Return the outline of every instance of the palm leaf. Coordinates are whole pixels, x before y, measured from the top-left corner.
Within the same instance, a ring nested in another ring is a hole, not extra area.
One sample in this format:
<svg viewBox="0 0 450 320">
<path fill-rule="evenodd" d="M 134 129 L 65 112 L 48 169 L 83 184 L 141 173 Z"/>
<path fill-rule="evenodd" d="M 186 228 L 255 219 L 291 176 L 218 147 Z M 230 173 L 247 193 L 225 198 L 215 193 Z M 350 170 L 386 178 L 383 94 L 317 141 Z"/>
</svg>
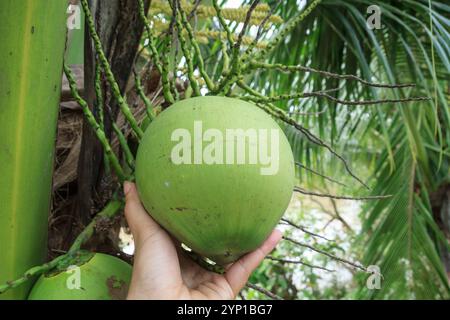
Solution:
<svg viewBox="0 0 450 320">
<path fill-rule="evenodd" d="M 434 221 L 430 203 L 430 195 L 449 179 L 449 168 L 450 123 L 447 88 L 450 75 L 449 6 L 442 2 L 425 0 L 387 1 L 377 4 L 381 7 L 383 29 L 370 31 L 366 25 L 366 8 L 374 3 L 369 0 L 324 0 L 319 7 L 292 32 L 272 55 L 272 61 L 289 65 L 299 64 L 341 74 L 354 74 L 372 81 L 393 83 L 412 82 L 418 85 L 412 90 L 383 90 L 362 86 L 353 82 L 344 82 L 324 78 L 315 74 L 286 74 L 263 72 L 257 74 L 253 85 L 268 92 L 283 93 L 296 90 L 311 91 L 343 86 L 337 96 L 348 99 L 358 99 L 392 97 L 396 98 L 414 95 L 426 95 L 433 98 L 430 102 L 353 108 L 341 106 L 326 101 L 308 100 L 281 102 L 277 106 L 286 110 L 297 108 L 304 112 L 327 110 L 318 117 L 298 116 L 298 121 L 329 142 L 350 161 L 355 172 L 370 179 L 374 194 L 393 194 L 391 199 L 367 204 L 363 211 L 363 228 L 357 242 L 364 248 L 362 254 L 364 263 L 380 265 L 384 278 L 382 290 L 370 291 L 362 284 L 355 296 L 362 298 L 449 298 L 450 291 L 444 267 L 439 255 L 439 248 L 449 248 L 448 242 Z M 339 172 L 339 163 L 322 149 L 310 144 L 299 134 L 288 128 L 286 131 L 298 160 L 323 172 Z M 295 2 L 289 2 L 276 12 L 287 20 L 301 11 Z M 299 171 L 301 183 L 314 184 L 318 177 Z"/>
</svg>

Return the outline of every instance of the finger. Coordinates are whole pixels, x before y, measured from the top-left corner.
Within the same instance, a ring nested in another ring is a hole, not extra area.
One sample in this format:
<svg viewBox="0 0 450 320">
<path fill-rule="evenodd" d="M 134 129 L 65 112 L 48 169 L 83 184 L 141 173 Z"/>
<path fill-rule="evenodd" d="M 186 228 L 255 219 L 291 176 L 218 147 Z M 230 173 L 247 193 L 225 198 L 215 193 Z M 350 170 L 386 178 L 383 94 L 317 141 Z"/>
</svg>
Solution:
<svg viewBox="0 0 450 320">
<path fill-rule="evenodd" d="M 129 226 L 137 245 L 138 245 L 140 240 L 144 239 L 153 233 L 160 231 L 160 226 L 154 221 L 141 204 L 135 184 L 130 182 L 124 182 L 124 190 L 126 201 L 124 212 L 125 212 L 125 216 Z"/>
<path fill-rule="evenodd" d="M 271 234 L 259 248 L 247 254 L 234 263 L 228 270 L 225 275 L 225 277 L 229 284 L 235 295 L 237 295 L 247 282 L 251 274 L 262 261 L 266 255 L 270 253 L 281 239 L 282 235 L 280 231 L 275 229 Z"/>
</svg>

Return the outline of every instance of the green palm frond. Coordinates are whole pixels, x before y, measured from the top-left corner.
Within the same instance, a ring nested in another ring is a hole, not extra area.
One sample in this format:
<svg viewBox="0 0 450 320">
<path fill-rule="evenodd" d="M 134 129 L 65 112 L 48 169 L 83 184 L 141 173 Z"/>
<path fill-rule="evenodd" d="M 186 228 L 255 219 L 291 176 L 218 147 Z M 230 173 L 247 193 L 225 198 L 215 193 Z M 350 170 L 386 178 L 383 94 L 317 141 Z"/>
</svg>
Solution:
<svg viewBox="0 0 450 320">
<path fill-rule="evenodd" d="M 449 298 L 450 289 L 445 271 L 439 256 L 438 243 L 450 249 L 447 240 L 443 237 L 434 220 L 429 202 L 428 186 L 423 181 L 423 170 L 413 157 L 403 128 L 397 131 L 393 128 L 391 135 L 396 147 L 394 151 L 394 157 L 396 168 L 392 174 L 387 160 L 386 150 L 380 157 L 376 166 L 377 172 L 375 176 L 377 183 L 373 191 L 374 194 L 385 192 L 393 195 L 392 199 L 374 204 L 369 204 L 363 208 L 363 232 L 370 236 L 363 238 L 365 250 L 363 264 L 368 265 L 377 265 L 380 269 L 383 276 L 383 284 L 380 290 L 370 290 L 365 287 L 363 278 L 357 297 L 362 298 L 424 299 L 443 298 Z M 448 162 L 446 162 L 443 169 L 448 170 Z"/>
<path fill-rule="evenodd" d="M 253 86 L 268 93 L 283 93 L 296 90 L 304 92 L 334 88 L 343 88 L 332 94 L 343 99 L 398 98 L 419 94 L 431 97 L 429 102 L 394 105 L 347 107 L 319 99 L 278 102 L 277 106 L 289 111 L 298 110 L 303 113 L 321 113 L 315 116 L 301 114 L 296 116 L 300 123 L 328 142 L 349 161 L 360 176 L 369 180 L 374 194 L 393 194 L 391 199 L 367 204 L 363 211 L 363 228 L 357 244 L 363 247 L 363 262 L 380 266 L 384 279 L 382 290 L 370 291 L 362 285 L 356 296 L 362 298 L 449 298 L 450 291 L 445 269 L 439 255 L 439 247 L 448 250 L 449 244 L 434 220 L 429 196 L 450 180 L 449 168 L 450 118 L 448 83 L 450 76 L 450 6 L 440 1 L 416 0 L 394 1 L 380 1 L 382 29 L 370 30 L 366 27 L 367 8 L 375 3 L 369 0 L 323 0 L 319 7 L 292 32 L 272 55 L 271 61 L 288 65 L 301 65 L 340 74 L 353 74 L 373 82 L 398 83 L 416 83 L 416 88 L 391 90 L 368 87 L 356 82 L 339 80 L 312 73 L 287 74 L 266 71 L 256 74 Z M 287 133 L 298 161 L 327 174 L 339 172 L 340 164 L 324 151 L 310 144 L 297 133 L 287 128 Z M 278 9 L 277 13 L 286 20 L 298 14 L 300 10 L 296 2 L 292 1 Z M 301 183 L 306 183 L 304 176 L 314 183 L 317 177 L 300 171 Z"/>
</svg>

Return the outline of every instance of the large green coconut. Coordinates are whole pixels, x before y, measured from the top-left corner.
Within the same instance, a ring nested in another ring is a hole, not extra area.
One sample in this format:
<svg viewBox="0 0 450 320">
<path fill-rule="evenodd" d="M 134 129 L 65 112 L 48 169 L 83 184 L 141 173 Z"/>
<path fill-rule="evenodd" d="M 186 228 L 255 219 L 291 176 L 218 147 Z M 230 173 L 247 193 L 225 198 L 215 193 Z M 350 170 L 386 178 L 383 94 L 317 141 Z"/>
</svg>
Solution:
<svg viewBox="0 0 450 320">
<path fill-rule="evenodd" d="M 116 257 L 99 253 L 81 252 L 78 257 L 77 260 L 57 271 L 47 274 L 41 276 L 32 288 L 28 298 L 30 300 L 118 300 L 125 299 L 127 294 L 132 272 L 132 267 L 127 263 Z"/>
<path fill-rule="evenodd" d="M 250 103 L 241 100 L 224 97 L 207 96 L 187 99 L 177 102 L 161 113 L 148 127 L 138 149 L 136 163 L 136 181 L 141 200 L 152 217 L 179 240 L 196 252 L 222 265 L 233 261 L 248 252 L 255 249 L 266 239 L 285 211 L 292 196 L 295 175 L 293 155 L 286 137 L 276 122 L 262 110 Z"/>
</svg>

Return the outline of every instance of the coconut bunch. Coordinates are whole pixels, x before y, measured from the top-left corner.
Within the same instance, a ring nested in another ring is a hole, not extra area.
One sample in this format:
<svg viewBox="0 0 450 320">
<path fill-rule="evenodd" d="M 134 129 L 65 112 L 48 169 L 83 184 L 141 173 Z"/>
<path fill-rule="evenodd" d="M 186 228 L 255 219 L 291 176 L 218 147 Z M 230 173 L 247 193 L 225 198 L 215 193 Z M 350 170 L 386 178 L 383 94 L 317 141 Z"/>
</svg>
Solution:
<svg viewBox="0 0 450 320">
<path fill-rule="evenodd" d="M 146 71 L 154 69 L 159 73 L 161 90 L 164 100 L 163 105 L 170 106 L 179 101 L 193 97 L 210 96 L 224 96 L 250 102 L 277 121 L 292 127 L 304 136 L 308 141 L 325 149 L 342 162 L 349 175 L 366 188 L 364 181 L 355 175 L 344 158 L 325 142 L 297 122 L 295 118 L 284 110 L 277 107 L 276 102 L 284 100 L 320 98 L 344 105 L 366 105 L 424 100 L 429 98 L 423 97 L 391 100 L 346 101 L 331 95 L 339 89 L 311 92 L 299 92 L 270 95 L 252 88 L 251 83 L 252 74 L 264 71 L 274 71 L 290 73 L 305 72 L 313 72 L 325 77 L 358 82 L 362 85 L 388 89 L 410 87 L 412 84 L 384 84 L 368 82 L 356 76 L 335 74 L 298 65 L 291 66 L 267 62 L 270 52 L 283 42 L 284 38 L 316 8 L 320 0 L 312 1 L 301 14 L 288 21 L 276 31 L 274 36 L 267 36 L 267 22 L 278 20 L 272 16 L 273 8 L 268 11 L 266 6 L 259 6 L 259 1 L 254 1 L 246 9 L 245 16 L 236 16 L 236 21 L 226 21 L 231 12 L 221 8 L 217 1 L 212 1 L 213 5 L 209 7 L 201 7 L 197 1 L 194 6 L 177 0 L 162 4 L 157 2 L 152 3 L 150 10 L 156 10 L 152 16 L 164 14 L 168 28 L 159 34 L 145 11 L 143 0 L 138 0 L 140 17 L 144 24 L 144 47 L 148 52 L 148 61 L 141 69 L 136 71 L 134 85 L 146 108 L 147 125 L 159 117 L 159 109 L 148 98 L 140 78 Z M 108 61 L 102 57 L 101 45 L 96 39 L 93 24 L 90 29 L 101 65 L 115 97 L 120 102 L 121 110 L 138 144 L 144 136 L 145 127 L 140 126 L 134 118 L 126 101 L 115 88 L 114 80 L 109 70 Z M 125 171 L 121 166 L 121 161 L 114 153 L 110 152 L 108 143 L 102 136 L 99 125 L 86 109 L 88 120 L 95 129 L 106 153 L 119 180 L 134 180 L 135 158 L 123 138 L 124 159 L 128 167 Z M 200 9 L 203 8 L 203 18 L 212 22 L 217 20 L 217 33 L 224 34 L 224 38 L 215 39 L 217 49 L 207 54 L 195 35 L 200 24 L 194 20 Z M 389 195 L 356 197 L 314 193 L 297 186 L 292 190 L 302 194 L 337 199 L 372 200 L 385 198 Z M 249 45 L 244 46 L 243 40 L 252 25 L 256 27 L 256 33 Z M 363 266 L 328 254 L 328 256 L 361 270 L 366 270 Z M 239 33 L 234 30 L 234 23 L 242 21 Z M 301 164 L 297 164 L 299 168 L 321 174 Z M 264 39 L 268 43 L 262 48 L 258 48 L 258 43 Z M 80 105 L 84 104 L 75 90 L 73 93 Z M 305 246 L 292 239 L 285 239 L 296 245 Z M 258 16 L 259 22 L 256 26 L 254 16 Z M 89 24 L 89 12 L 84 7 Z M 65 69 L 70 79 L 70 70 Z"/>
</svg>

